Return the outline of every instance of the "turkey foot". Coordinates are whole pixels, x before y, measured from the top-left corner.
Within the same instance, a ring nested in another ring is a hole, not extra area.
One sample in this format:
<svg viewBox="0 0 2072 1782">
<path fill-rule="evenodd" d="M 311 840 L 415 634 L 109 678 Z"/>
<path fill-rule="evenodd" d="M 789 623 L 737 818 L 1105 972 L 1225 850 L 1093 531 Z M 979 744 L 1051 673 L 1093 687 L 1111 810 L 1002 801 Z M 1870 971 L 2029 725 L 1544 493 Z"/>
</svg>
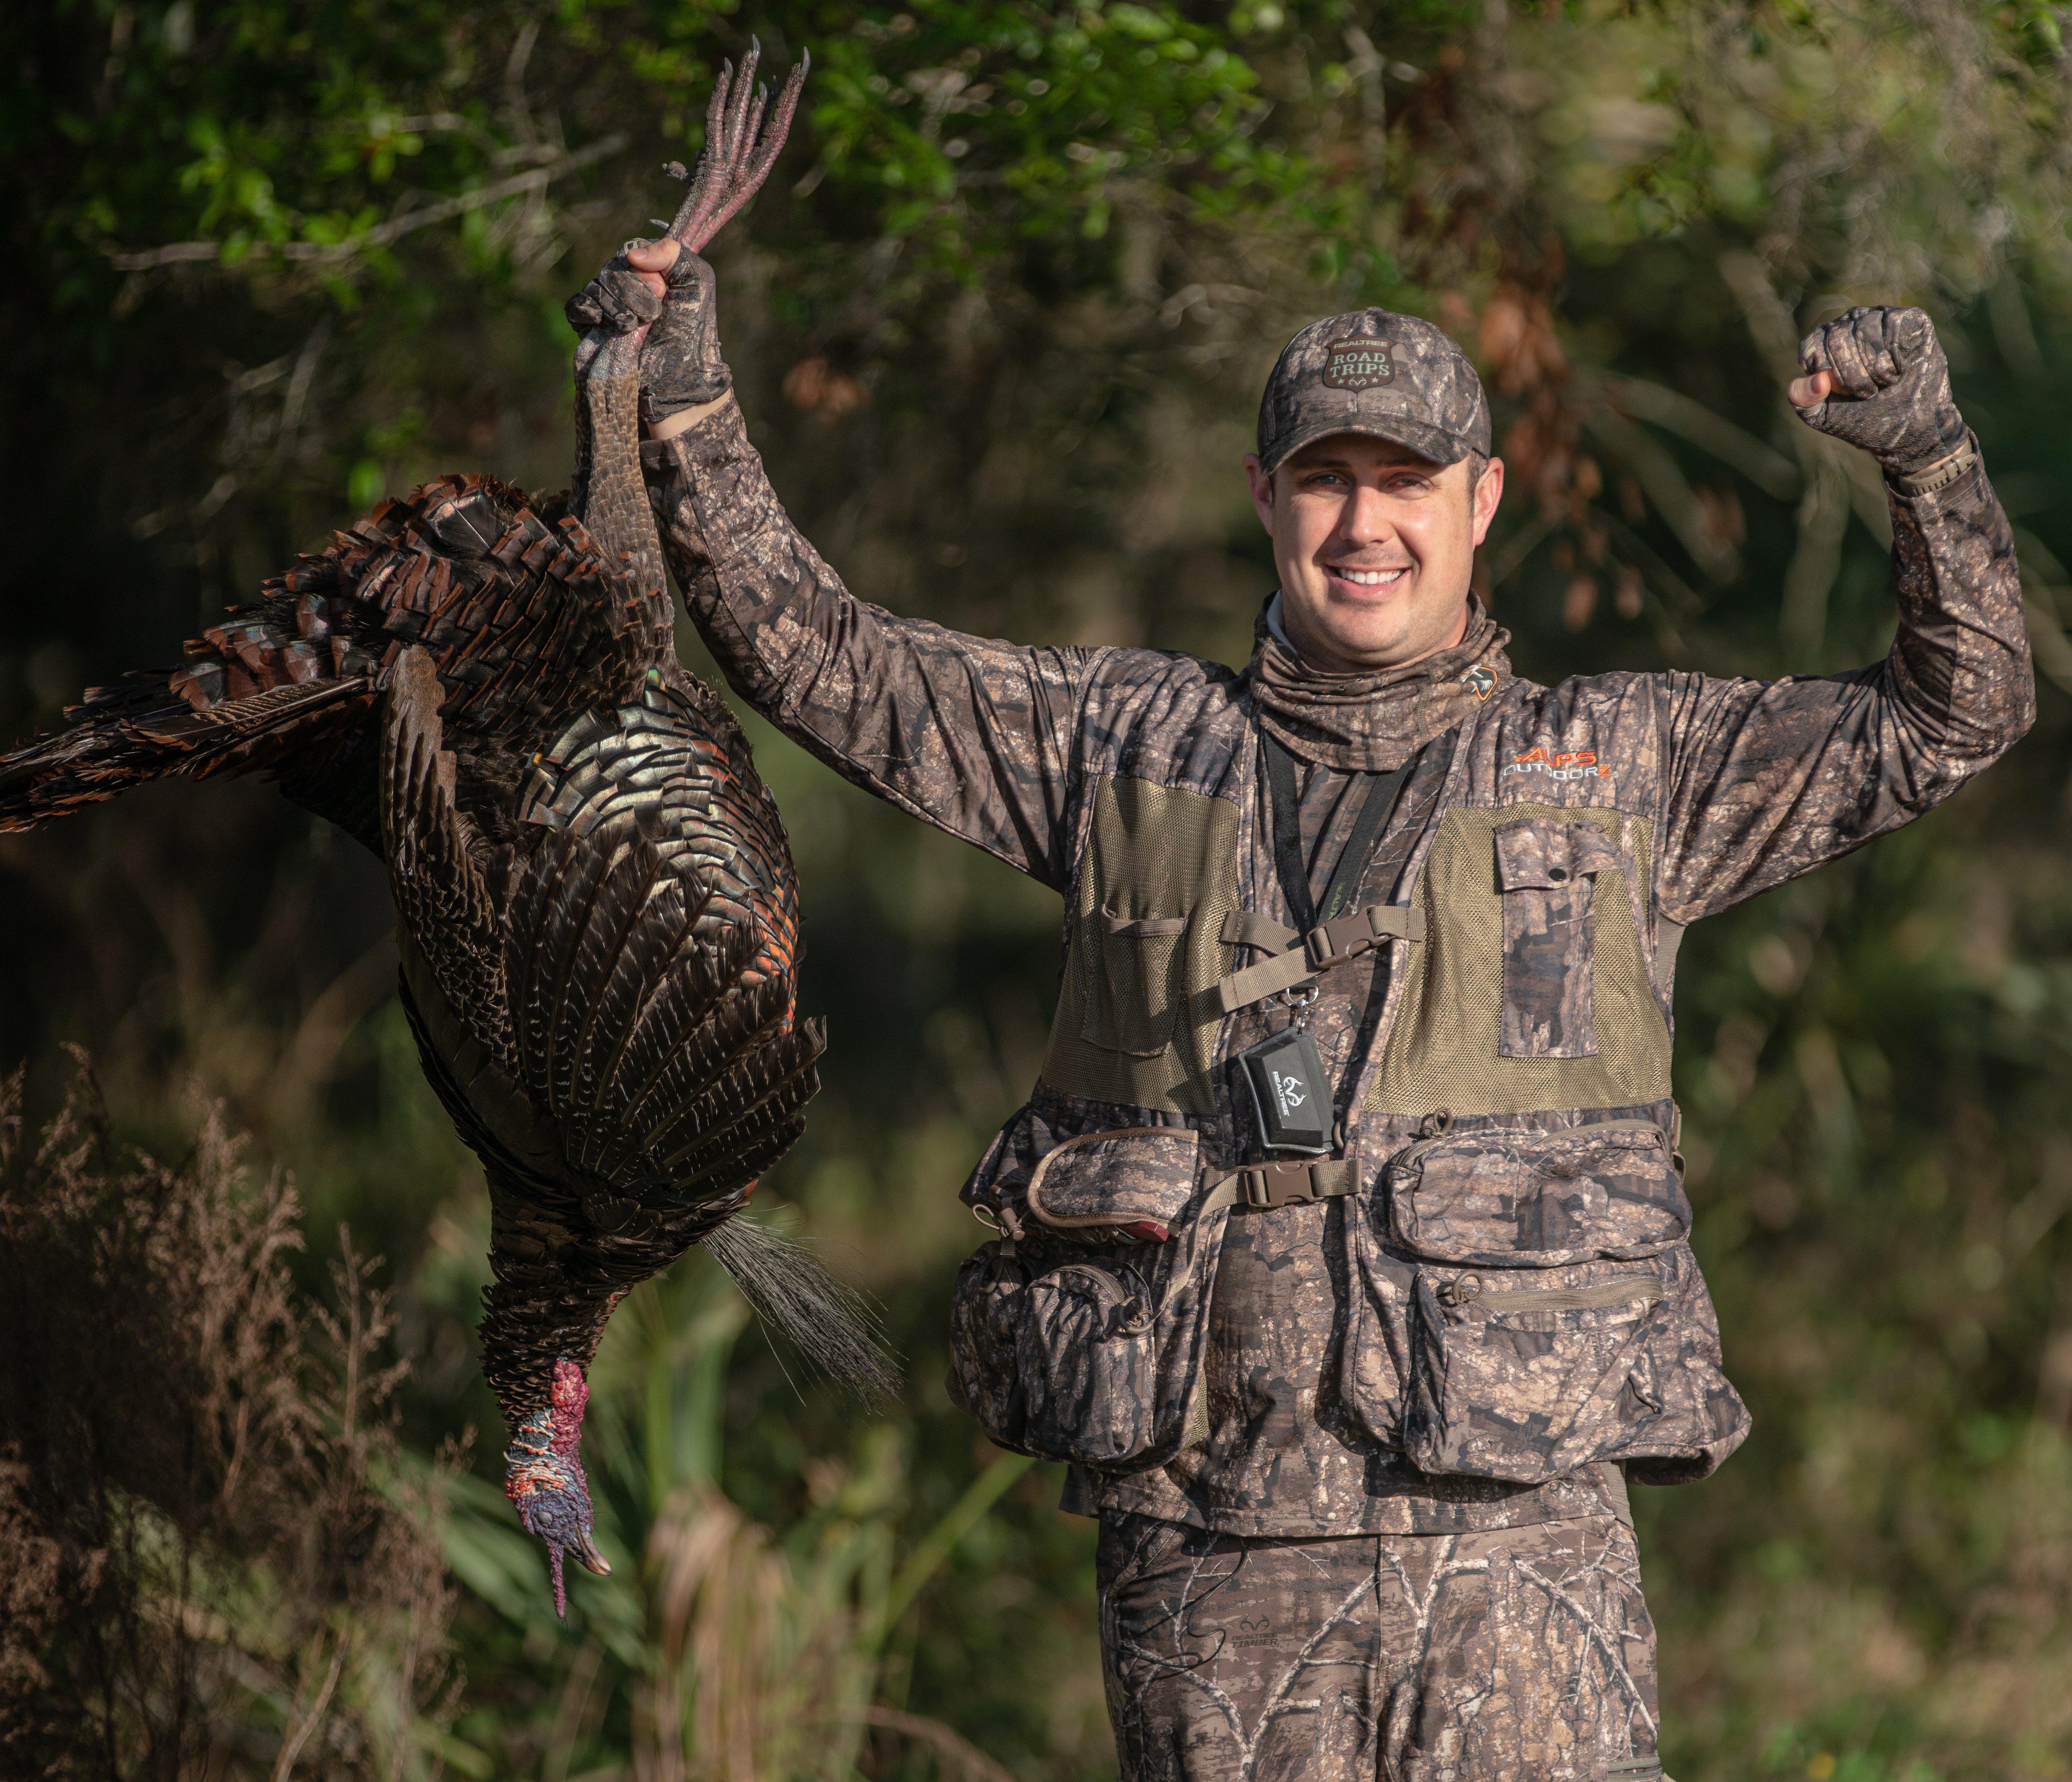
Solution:
<svg viewBox="0 0 2072 1782">
<path fill-rule="evenodd" d="M 664 238 L 678 243 L 693 253 L 699 253 L 763 184 L 787 135 L 811 60 L 806 51 L 786 80 L 765 126 L 770 101 L 767 87 L 750 84 L 760 57 L 759 40 L 754 39 L 737 76 L 731 62 L 723 65 L 708 108 L 706 139 L 693 172 L 687 172 L 681 162 L 670 162 L 664 170 L 688 186 L 685 197 Z"/>
</svg>

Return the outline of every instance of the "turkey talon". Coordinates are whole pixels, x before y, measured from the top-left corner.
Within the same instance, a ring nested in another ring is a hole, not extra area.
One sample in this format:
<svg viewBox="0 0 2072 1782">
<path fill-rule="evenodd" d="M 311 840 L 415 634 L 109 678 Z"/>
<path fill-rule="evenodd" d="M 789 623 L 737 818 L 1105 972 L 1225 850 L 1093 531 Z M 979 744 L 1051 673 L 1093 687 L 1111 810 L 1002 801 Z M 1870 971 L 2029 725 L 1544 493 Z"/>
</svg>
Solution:
<svg viewBox="0 0 2072 1782">
<path fill-rule="evenodd" d="M 773 98 L 768 86 L 753 82 L 761 52 L 759 39 L 754 39 L 738 72 L 730 62 L 722 66 L 708 105 L 705 140 L 693 171 L 686 178 L 674 162 L 664 170 L 686 182 L 686 195 L 668 235 L 694 253 L 699 252 L 763 184 L 788 133 L 811 58 L 805 51 Z"/>
</svg>

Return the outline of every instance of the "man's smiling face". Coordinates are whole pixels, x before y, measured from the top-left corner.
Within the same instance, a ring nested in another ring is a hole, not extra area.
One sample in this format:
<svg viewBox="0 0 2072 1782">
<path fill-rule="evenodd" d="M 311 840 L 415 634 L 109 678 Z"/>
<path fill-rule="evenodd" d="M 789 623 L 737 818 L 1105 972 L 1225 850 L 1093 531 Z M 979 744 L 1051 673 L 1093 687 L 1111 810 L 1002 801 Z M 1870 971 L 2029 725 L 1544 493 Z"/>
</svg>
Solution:
<svg viewBox="0 0 2072 1782">
<path fill-rule="evenodd" d="M 1254 455 L 1246 462 L 1255 507 L 1271 536 L 1281 582 L 1283 626 L 1297 651 L 1312 667 L 1329 673 L 1350 673 L 1407 665 L 1458 642 L 1465 630 L 1474 553 L 1486 534 L 1502 492 L 1503 464 L 1494 458 L 1471 484 L 1472 460 L 1440 466 L 1392 441 L 1358 434 L 1334 434 L 1293 453 L 1268 478 Z"/>
</svg>

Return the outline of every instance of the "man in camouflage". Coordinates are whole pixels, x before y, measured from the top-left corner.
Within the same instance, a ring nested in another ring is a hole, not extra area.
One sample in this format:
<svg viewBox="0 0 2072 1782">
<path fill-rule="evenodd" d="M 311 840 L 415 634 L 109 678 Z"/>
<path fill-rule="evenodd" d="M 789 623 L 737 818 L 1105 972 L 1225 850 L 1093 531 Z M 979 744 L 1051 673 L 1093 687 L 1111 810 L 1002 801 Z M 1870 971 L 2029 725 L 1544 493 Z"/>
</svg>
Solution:
<svg viewBox="0 0 2072 1782">
<path fill-rule="evenodd" d="M 1385 1776 L 1402 1782 L 1659 1776 L 1653 1629 L 1641 1592 L 1626 1482 L 1702 1477 L 1746 1432 L 1689 1244 L 1667 1070 L 1675 949 L 1685 926 L 1910 821 L 2008 748 L 2031 721 L 2033 692 L 2011 537 L 1920 311 L 1858 309 L 1815 332 L 1790 395 L 1805 423 L 1874 454 L 1890 492 L 1898 635 L 1885 662 L 1850 675 L 1762 684 L 1684 674 L 1591 676 L 1548 689 L 1515 675 L 1470 573 L 1503 489 L 1481 384 L 1453 343 L 1426 322 L 1373 309 L 1313 323 L 1289 343 L 1267 387 L 1248 477 L 1281 573 L 1244 671 L 1145 649 L 1022 649 L 901 618 L 856 600 L 787 520 L 748 440 L 719 351 L 709 268 L 668 244 L 630 248 L 571 307 L 582 324 L 647 325 L 643 462 L 665 548 L 693 617 L 738 692 L 846 778 L 1055 887 L 1066 898 L 1067 960 L 1042 1078 L 973 1173 L 964 1197 L 1003 1232 L 959 1277 L 954 1318 L 957 1386 L 995 1440 L 1070 1462 L 1067 1506 L 1099 1517 L 1102 1649 L 1125 1777 Z M 1328 1142 L 1295 1155 L 1266 1150 L 1260 1086 L 1329 1098 Z M 1301 1029 L 1314 1045 L 1321 1084 L 1245 1056 Z"/>
</svg>

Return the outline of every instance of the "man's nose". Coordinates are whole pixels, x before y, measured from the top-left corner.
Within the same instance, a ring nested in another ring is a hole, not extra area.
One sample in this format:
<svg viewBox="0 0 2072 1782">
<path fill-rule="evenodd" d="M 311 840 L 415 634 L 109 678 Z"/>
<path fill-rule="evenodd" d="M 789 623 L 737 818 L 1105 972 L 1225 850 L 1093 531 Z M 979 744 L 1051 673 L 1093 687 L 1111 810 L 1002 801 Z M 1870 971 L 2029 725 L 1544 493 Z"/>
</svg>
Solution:
<svg viewBox="0 0 2072 1782">
<path fill-rule="evenodd" d="M 1363 484 L 1356 485 L 1341 515 L 1338 533 L 1347 544 L 1361 546 L 1388 542 L 1395 538 L 1396 532 L 1389 502 L 1379 489 Z"/>
</svg>

